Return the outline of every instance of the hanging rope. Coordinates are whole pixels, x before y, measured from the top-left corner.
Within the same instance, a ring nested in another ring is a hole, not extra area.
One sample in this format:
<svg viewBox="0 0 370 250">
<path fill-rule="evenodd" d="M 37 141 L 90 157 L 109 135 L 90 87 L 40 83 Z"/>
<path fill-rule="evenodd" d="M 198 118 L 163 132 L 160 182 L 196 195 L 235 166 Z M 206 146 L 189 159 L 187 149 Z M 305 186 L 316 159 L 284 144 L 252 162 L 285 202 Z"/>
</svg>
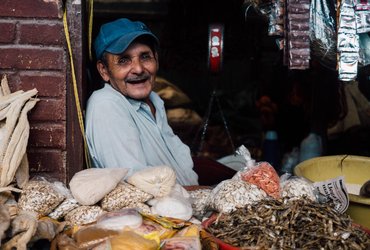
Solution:
<svg viewBox="0 0 370 250">
<path fill-rule="evenodd" d="M 89 0 L 88 5 L 88 46 L 89 58 L 91 62 L 93 60 L 92 53 L 92 36 L 93 18 L 93 0 Z"/>
<path fill-rule="evenodd" d="M 72 51 L 69 32 L 67 17 L 67 9 L 65 5 L 63 16 L 63 22 L 65 35 L 68 49 L 71 67 L 71 72 L 73 85 L 73 89 L 76 109 L 77 111 L 78 118 L 80 130 L 83 137 L 85 158 L 87 167 L 89 169 L 91 165 L 89 155 L 86 139 L 84 125 L 83 116 L 80 103 L 77 85 L 75 70 Z"/>
</svg>

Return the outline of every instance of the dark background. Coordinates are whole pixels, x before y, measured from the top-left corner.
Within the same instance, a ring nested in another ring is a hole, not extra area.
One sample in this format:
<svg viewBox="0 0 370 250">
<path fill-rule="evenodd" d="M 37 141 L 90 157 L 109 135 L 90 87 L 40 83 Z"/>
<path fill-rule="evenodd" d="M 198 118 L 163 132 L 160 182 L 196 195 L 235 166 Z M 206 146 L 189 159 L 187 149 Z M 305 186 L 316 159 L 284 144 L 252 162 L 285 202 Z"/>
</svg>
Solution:
<svg viewBox="0 0 370 250">
<path fill-rule="evenodd" d="M 198 147 L 203 125 L 195 129 L 177 124 L 173 126 L 175 131 L 192 148 L 194 153 L 201 153 L 216 158 L 232 153 L 236 146 L 245 145 L 252 153 L 255 158 L 261 157 L 264 132 L 269 129 L 277 130 L 282 155 L 298 145 L 312 131 L 322 135 L 324 154 L 346 154 L 369 155 L 369 127 L 355 128 L 334 138 L 327 138 L 326 131 L 328 126 L 335 123 L 343 114 L 342 83 L 338 81 L 337 71 L 322 65 L 319 60 L 312 58 L 310 68 L 306 70 L 289 70 L 283 63 L 282 51 L 277 48 L 276 37 L 267 36 L 268 19 L 258 9 L 252 7 L 247 10 L 247 5 L 241 0 L 226 0 L 222 1 L 198 0 L 135 1 L 131 2 L 118 1 L 108 2 L 100 0 L 94 4 L 94 15 L 93 38 L 101 24 L 122 17 L 143 21 L 160 38 L 160 66 L 159 75 L 176 85 L 189 96 L 192 101 L 190 107 L 203 117 L 209 112 L 211 92 L 216 89 L 216 96 L 220 106 L 213 102 L 205 139 L 205 146 L 200 151 Z M 222 23 L 225 27 L 222 71 L 218 74 L 210 73 L 207 63 L 208 47 L 208 26 L 213 23 Z M 369 100 L 370 93 L 369 67 L 364 67 L 359 70 L 358 78 L 360 89 Z M 264 113 L 256 104 L 262 96 L 268 96 L 276 106 L 276 110 L 269 109 Z M 90 63 L 92 89 L 96 88 L 97 78 L 94 63 Z M 259 2 L 259 6 L 269 4 Z M 231 143 L 227 131 L 231 136 Z"/>
</svg>

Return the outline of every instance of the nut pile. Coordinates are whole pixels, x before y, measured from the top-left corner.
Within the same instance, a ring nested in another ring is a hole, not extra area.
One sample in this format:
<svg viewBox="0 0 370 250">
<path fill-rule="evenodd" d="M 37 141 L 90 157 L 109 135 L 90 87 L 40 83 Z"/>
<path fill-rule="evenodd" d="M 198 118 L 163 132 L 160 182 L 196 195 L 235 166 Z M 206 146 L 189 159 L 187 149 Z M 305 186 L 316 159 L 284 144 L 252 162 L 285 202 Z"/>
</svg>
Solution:
<svg viewBox="0 0 370 250">
<path fill-rule="evenodd" d="M 229 213 L 235 210 L 235 209 L 244 207 L 249 204 L 253 204 L 267 197 L 267 194 L 263 190 L 252 184 L 246 182 L 242 180 L 234 179 L 230 179 L 222 182 L 215 187 L 212 191 L 212 199 L 210 203 L 210 207 L 215 210 L 222 213 Z"/>
<path fill-rule="evenodd" d="M 283 182 L 282 184 L 281 193 L 282 197 L 286 197 L 292 199 L 298 199 L 302 197 L 306 197 L 314 202 L 316 199 L 313 185 L 306 180 L 302 178 L 292 178 L 292 177 Z"/>
<path fill-rule="evenodd" d="M 98 217 L 104 213 L 103 209 L 101 207 L 97 206 L 96 205 L 92 206 L 83 205 L 76 208 L 69 212 L 65 217 L 65 221 L 70 224 L 73 225 L 81 225 L 90 223 L 96 221 Z"/>
<path fill-rule="evenodd" d="M 20 210 L 33 211 L 39 214 L 39 216 L 43 216 L 47 215 L 62 202 L 65 198 L 64 196 L 54 189 L 52 183 L 44 180 L 32 180 L 27 183 L 23 190 L 19 199 L 18 203 Z"/>
<path fill-rule="evenodd" d="M 128 183 L 124 182 L 120 182 L 115 189 L 114 189 L 103 198 L 101 202 L 101 206 L 104 210 L 109 211 L 120 209 L 124 207 L 131 207 L 135 204 L 142 203 L 147 201 L 153 198 L 153 196 L 147 193 Z"/>
<path fill-rule="evenodd" d="M 73 198 L 67 198 L 60 204 L 49 214 L 47 215 L 51 218 L 57 220 L 62 218 L 72 210 L 80 206 L 77 201 Z"/>
<path fill-rule="evenodd" d="M 210 201 L 211 194 L 212 190 L 210 189 L 196 189 L 198 190 L 189 191 L 190 196 L 192 200 L 192 204 L 193 212 L 194 216 L 200 217 L 201 218 L 203 216 Z"/>
</svg>

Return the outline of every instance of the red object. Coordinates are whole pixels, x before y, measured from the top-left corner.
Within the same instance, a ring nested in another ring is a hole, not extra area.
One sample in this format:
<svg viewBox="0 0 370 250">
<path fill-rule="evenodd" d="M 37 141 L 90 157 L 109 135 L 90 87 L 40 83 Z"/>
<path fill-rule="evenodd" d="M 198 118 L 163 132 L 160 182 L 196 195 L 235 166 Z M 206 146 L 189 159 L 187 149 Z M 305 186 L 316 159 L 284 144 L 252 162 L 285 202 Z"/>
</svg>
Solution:
<svg viewBox="0 0 370 250">
<path fill-rule="evenodd" d="M 211 24 L 209 27 L 209 52 L 208 56 L 209 68 L 212 73 L 219 73 L 222 67 L 223 49 L 223 40 L 224 26 L 221 24 Z"/>
<path fill-rule="evenodd" d="M 215 237 L 207 231 L 208 227 L 213 223 L 216 221 L 218 214 L 216 213 L 214 213 L 206 220 L 202 222 L 202 227 L 204 228 L 208 235 L 214 242 L 218 244 L 219 248 L 219 250 L 241 250 L 242 248 L 236 247 L 228 244 L 221 240 Z M 361 229 L 365 232 L 370 235 L 370 229 L 355 223 L 352 223 L 354 227 L 357 227 Z M 251 249 L 254 249 L 252 246 Z M 244 249 L 249 249 L 247 248 L 243 248 Z"/>
<path fill-rule="evenodd" d="M 211 237 L 214 242 L 218 244 L 219 248 L 219 250 L 241 250 L 241 248 L 233 246 L 230 245 L 215 237 L 209 233 L 207 232 L 207 234 Z M 212 214 L 210 218 L 202 222 L 202 224 L 203 228 L 207 231 L 207 229 L 217 218 L 218 214 Z"/>
<path fill-rule="evenodd" d="M 236 173 L 236 171 L 220 163 L 215 160 L 205 157 L 193 157 L 194 166 L 194 170 L 198 175 L 198 181 L 199 185 L 206 186 L 211 186 L 219 184 L 221 181 L 232 178 Z"/>
</svg>

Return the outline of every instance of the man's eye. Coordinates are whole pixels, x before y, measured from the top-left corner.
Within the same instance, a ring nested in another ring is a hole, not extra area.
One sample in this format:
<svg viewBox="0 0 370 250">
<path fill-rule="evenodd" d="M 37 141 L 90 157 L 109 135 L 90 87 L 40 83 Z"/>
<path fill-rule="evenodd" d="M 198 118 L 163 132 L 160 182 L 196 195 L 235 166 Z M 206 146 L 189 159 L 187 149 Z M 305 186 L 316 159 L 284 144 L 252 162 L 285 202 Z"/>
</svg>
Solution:
<svg viewBox="0 0 370 250">
<path fill-rule="evenodd" d="M 130 59 L 128 58 L 122 57 L 124 58 L 120 58 L 118 61 L 119 64 L 129 64 L 130 63 Z"/>
<path fill-rule="evenodd" d="M 147 61 L 153 59 L 153 56 L 149 54 L 143 54 L 142 56 L 141 54 L 141 59 Z"/>
</svg>

